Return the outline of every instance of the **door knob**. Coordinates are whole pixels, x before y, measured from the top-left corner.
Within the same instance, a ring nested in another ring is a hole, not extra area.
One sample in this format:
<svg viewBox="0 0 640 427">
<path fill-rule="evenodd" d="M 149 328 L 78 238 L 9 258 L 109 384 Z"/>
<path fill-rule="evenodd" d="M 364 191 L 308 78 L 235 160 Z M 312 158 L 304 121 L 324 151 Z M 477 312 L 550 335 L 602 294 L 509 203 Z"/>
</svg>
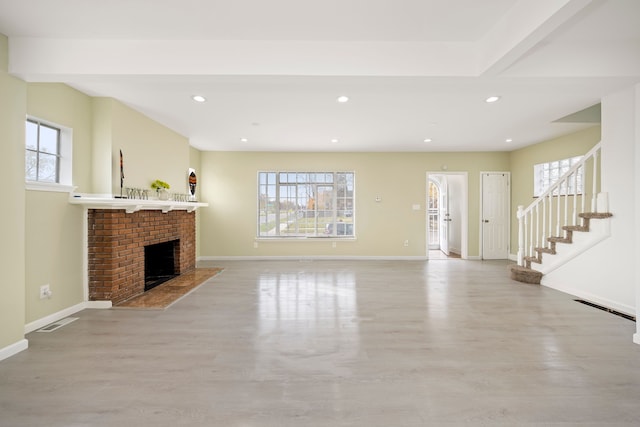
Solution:
<svg viewBox="0 0 640 427">
<path fill-rule="evenodd" d="M 484 223 L 489 223 L 489 220 L 483 220 Z"/>
</svg>

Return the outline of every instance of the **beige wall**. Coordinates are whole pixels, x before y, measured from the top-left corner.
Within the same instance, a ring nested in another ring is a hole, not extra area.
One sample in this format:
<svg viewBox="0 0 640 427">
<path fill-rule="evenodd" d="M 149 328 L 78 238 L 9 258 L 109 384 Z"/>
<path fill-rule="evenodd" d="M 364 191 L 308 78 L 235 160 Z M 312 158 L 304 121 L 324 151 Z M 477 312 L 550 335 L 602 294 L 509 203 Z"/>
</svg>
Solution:
<svg viewBox="0 0 640 427">
<path fill-rule="evenodd" d="M 72 129 L 73 133 L 73 185 L 78 187 L 77 192 L 91 192 L 91 177 L 92 171 L 90 162 L 92 150 L 92 106 L 90 97 L 64 84 L 40 83 L 28 83 L 27 88 L 27 112 L 29 116 L 51 122 Z"/>
<path fill-rule="evenodd" d="M 3 207 L 0 211 L 0 268 L 3 273 L 0 282 L 2 293 L 0 300 L 0 352 L 23 341 L 24 335 L 25 303 L 25 256 L 24 233 L 25 229 L 24 152 L 24 120 L 26 113 L 26 83 L 7 75 L 7 38 L 0 34 L 0 181 L 3 187 Z"/>
<path fill-rule="evenodd" d="M 92 188 L 92 193 L 103 194 L 112 194 L 114 185 L 112 181 L 112 171 L 113 167 L 112 162 L 112 128 L 111 124 L 112 120 L 113 99 L 100 97 L 91 99 L 92 105 L 92 157 L 90 160 L 92 167 L 92 174 L 91 178 Z"/>
<path fill-rule="evenodd" d="M 43 120 L 73 129 L 73 183 L 78 192 L 119 194 L 119 150 L 122 149 L 125 157 L 125 186 L 149 188 L 151 181 L 157 178 L 170 182 L 173 191 L 186 193 L 186 177 L 190 159 L 188 140 L 117 101 L 105 98 L 92 99 L 64 84 L 27 84 L 27 113 Z M 25 229 L 26 270 L 24 284 L 26 299 L 22 305 L 26 311 L 22 321 L 28 324 L 84 302 L 83 227 L 84 212 L 82 208 L 68 203 L 68 193 L 28 190 L 26 194 Z M 54 296 L 49 299 L 39 299 L 39 288 L 48 283 Z M 24 186 L 24 165 L 20 173 L 21 186 Z M 18 123 L 24 129 L 24 112 Z"/>
<path fill-rule="evenodd" d="M 533 168 L 535 164 L 564 159 L 585 154 L 596 144 L 600 141 L 600 126 L 594 126 L 584 130 L 510 152 L 510 168 L 512 172 L 511 205 L 511 253 L 514 257 L 517 253 L 518 235 L 517 206 L 522 205 L 526 207 L 533 202 L 533 195 L 534 183 Z"/>
<path fill-rule="evenodd" d="M 479 255 L 479 171 L 509 171 L 509 154 L 504 152 L 488 153 L 290 153 L 202 152 L 202 198 L 211 205 L 201 211 L 200 243 L 202 257 L 248 256 L 337 256 L 424 257 L 426 252 L 426 218 L 425 211 L 427 171 L 440 171 L 445 164 L 448 171 L 468 171 L 469 206 L 468 253 L 471 258 Z M 286 241 L 259 241 L 256 249 L 257 171 L 354 171 L 356 175 L 356 205 L 355 214 L 357 239 L 353 241 L 338 241 L 335 249 L 330 242 L 322 240 Z M 418 203 L 421 208 L 418 212 L 411 208 Z M 409 240 L 409 247 L 403 247 L 404 240 Z M 381 202 L 375 202 L 376 196 L 380 196 Z"/>
<path fill-rule="evenodd" d="M 193 147 L 190 147 L 189 152 L 189 168 L 194 168 L 197 178 L 198 182 L 196 186 L 196 200 L 201 200 L 201 194 L 200 190 L 203 184 L 200 182 L 201 160 L 201 152 Z M 196 236 L 200 235 L 199 234 L 201 217 L 201 211 L 196 209 Z M 200 239 L 196 237 L 196 258 L 200 256 Z"/>
<path fill-rule="evenodd" d="M 26 220 L 25 243 L 26 247 L 25 300 L 26 324 L 83 302 L 83 241 L 82 237 L 83 209 L 68 203 L 68 193 L 28 190 L 26 194 Z M 91 177 L 92 129 L 92 106 L 90 97 L 63 84 L 31 83 L 27 85 L 27 113 L 31 116 L 69 128 L 73 130 L 73 185 L 78 187 L 78 192 L 90 192 L 92 185 Z M 39 287 L 48 283 L 54 296 L 49 299 L 39 299 Z"/>
<path fill-rule="evenodd" d="M 168 182 L 171 186 L 170 192 L 187 193 L 187 171 L 189 167 L 189 144 L 188 139 L 169 129 L 119 102 L 114 100 L 112 104 L 111 130 L 112 160 L 112 172 L 113 194 L 119 194 L 120 189 L 119 156 L 119 150 L 123 151 L 125 174 L 125 187 L 133 187 L 150 189 L 151 182 L 157 179 Z"/>
</svg>

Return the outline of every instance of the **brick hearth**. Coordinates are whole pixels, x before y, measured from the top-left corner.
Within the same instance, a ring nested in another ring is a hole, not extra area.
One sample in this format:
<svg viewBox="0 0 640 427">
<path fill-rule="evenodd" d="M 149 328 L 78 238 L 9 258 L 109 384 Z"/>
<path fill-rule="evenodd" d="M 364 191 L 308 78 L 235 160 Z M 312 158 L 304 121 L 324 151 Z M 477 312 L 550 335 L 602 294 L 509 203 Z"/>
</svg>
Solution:
<svg viewBox="0 0 640 427">
<path fill-rule="evenodd" d="M 195 213 L 179 210 L 163 213 L 158 210 L 143 210 L 127 214 L 124 210 L 100 209 L 88 209 L 88 247 L 89 301 L 111 301 L 114 305 L 144 292 L 144 246 L 180 239 L 176 254 L 176 275 L 195 268 Z"/>
</svg>

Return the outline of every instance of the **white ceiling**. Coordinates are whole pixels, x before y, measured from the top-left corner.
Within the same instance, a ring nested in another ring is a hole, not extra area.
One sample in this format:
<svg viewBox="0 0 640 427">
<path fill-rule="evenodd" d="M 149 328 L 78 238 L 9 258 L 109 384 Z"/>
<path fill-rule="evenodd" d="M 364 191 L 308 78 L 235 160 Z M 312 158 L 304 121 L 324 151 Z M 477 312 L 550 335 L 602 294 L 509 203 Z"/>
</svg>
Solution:
<svg viewBox="0 0 640 427">
<path fill-rule="evenodd" d="M 511 150 L 585 128 L 592 123 L 553 123 L 558 119 L 598 103 L 604 95 L 640 82 L 640 0 L 326 0 L 320 3 L 302 0 L 180 0 L 57 0 L 0 0 L 0 33 L 9 36 L 10 72 L 30 82 L 63 82 L 91 95 L 115 98 L 188 137 L 192 145 L 202 150 L 275 151 L 458 151 Z M 190 100 L 193 94 L 203 94 L 209 101 L 199 105 Z M 483 100 L 492 93 L 502 97 L 498 103 L 488 104 Z M 335 102 L 339 94 L 351 97 L 346 105 Z"/>
</svg>

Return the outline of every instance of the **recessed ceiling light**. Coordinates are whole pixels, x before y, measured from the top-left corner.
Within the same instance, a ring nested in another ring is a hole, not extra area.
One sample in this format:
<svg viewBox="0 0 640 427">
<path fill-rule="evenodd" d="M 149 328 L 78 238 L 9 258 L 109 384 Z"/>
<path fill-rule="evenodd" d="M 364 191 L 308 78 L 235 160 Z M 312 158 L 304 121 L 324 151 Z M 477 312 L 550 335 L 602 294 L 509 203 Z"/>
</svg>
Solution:
<svg viewBox="0 0 640 427">
<path fill-rule="evenodd" d="M 349 101 L 349 97 L 342 95 L 337 98 L 337 102 L 341 103 L 345 103 Z"/>
<path fill-rule="evenodd" d="M 432 139 L 431 138 L 427 138 L 423 140 L 425 141 L 423 142 L 427 143 L 432 142 Z"/>
<path fill-rule="evenodd" d="M 487 98 L 486 97 L 485 102 L 489 103 L 493 103 L 499 100 L 500 100 L 500 96 L 491 96 Z"/>
<path fill-rule="evenodd" d="M 508 138 L 504 141 L 508 143 L 509 143 L 513 141 L 513 139 L 509 138 Z"/>
<path fill-rule="evenodd" d="M 197 102 L 201 103 L 206 102 L 206 98 L 203 96 L 199 95 L 195 95 L 191 97 L 193 98 L 192 99 Z"/>
<path fill-rule="evenodd" d="M 334 143 L 338 143 L 339 141 L 339 140 L 335 138 L 330 140 L 332 141 L 330 142 Z"/>
<path fill-rule="evenodd" d="M 240 141 L 244 143 L 248 142 L 248 139 L 246 138 L 241 138 Z"/>
</svg>

